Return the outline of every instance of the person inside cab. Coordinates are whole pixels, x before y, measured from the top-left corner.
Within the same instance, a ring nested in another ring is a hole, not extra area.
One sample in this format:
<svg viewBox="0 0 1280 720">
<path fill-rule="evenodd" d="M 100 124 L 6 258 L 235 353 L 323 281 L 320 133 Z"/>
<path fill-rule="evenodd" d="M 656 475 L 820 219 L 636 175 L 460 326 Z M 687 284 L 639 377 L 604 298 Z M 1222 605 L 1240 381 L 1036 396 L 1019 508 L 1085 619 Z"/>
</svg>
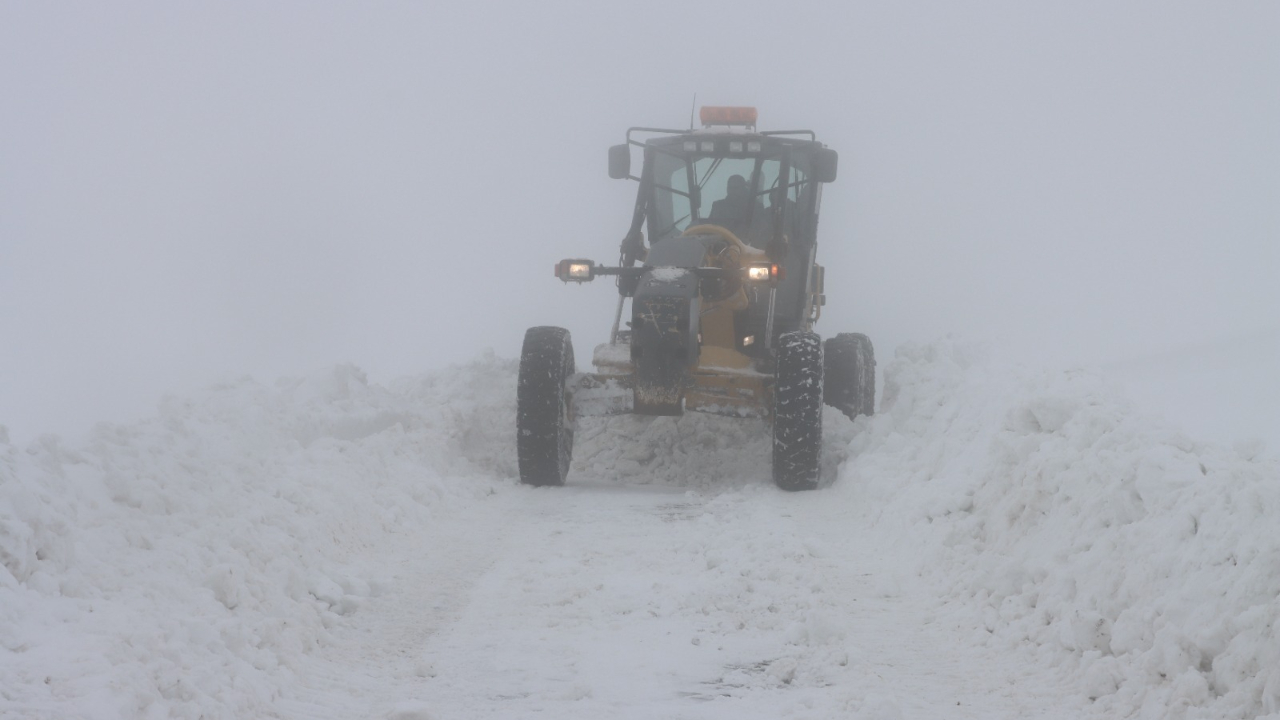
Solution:
<svg viewBox="0 0 1280 720">
<path fill-rule="evenodd" d="M 751 228 L 752 215 L 763 216 L 763 207 L 757 202 L 753 213 L 752 196 L 748 182 L 742 175 L 735 174 L 728 178 L 725 198 L 713 202 L 708 222 L 724 227 L 744 241 L 750 242 L 747 231 Z"/>
</svg>

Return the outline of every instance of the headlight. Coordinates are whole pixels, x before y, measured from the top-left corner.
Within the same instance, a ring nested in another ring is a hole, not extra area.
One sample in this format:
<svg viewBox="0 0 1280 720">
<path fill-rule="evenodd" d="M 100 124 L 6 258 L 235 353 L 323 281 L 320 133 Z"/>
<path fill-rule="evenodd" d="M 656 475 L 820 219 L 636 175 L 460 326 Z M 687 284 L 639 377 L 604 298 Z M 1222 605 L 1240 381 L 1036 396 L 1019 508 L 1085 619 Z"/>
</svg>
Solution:
<svg viewBox="0 0 1280 720">
<path fill-rule="evenodd" d="M 775 263 L 771 264 L 767 264 L 751 265 L 747 267 L 747 280 L 750 282 L 769 282 L 780 278 L 779 266 Z"/>
<path fill-rule="evenodd" d="M 558 278 L 565 282 L 573 281 L 578 282 L 584 282 L 592 280 L 594 276 L 594 262 L 589 260 L 569 259 L 557 263 L 555 273 Z"/>
</svg>

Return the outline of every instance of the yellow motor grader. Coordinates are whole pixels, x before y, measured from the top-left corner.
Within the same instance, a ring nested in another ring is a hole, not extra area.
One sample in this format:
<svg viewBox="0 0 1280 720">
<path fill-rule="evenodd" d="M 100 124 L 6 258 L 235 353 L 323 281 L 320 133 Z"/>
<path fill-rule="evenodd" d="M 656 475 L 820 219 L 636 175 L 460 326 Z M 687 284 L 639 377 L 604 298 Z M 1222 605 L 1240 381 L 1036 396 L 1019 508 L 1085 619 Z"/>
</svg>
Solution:
<svg viewBox="0 0 1280 720">
<path fill-rule="evenodd" d="M 521 482 L 532 485 L 563 485 L 570 465 L 576 417 L 615 414 L 678 415 L 690 411 L 764 420 L 772 426 L 773 479 L 782 490 L 810 490 L 818 485 L 824 402 L 853 417 L 874 411 L 875 363 L 871 341 L 862 334 L 839 334 L 824 343 L 812 330 L 825 303 L 823 267 L 816 263 L 817 233 L 822 186 L 836 179 L 838 153 L 818 142 L 813 131 L 757 131 L 755 108 L 702 107 L 700 129 L 630 128 L 625 143 L 609 148 L 609 177 L 640 182 L 630 228 L 622 242 L 618 265 L 606 266 L 584 259 L 567 259 L 555 265 L 558 279 L 582 284 L 603 276 L 614 277 L 620 294 L 609 342 L 596 347 L 592 360 L 597 372 L 577 373 L 570 336 L 564 328 L 541 326 L 526 331 L 518 376 L 517 445 Z M 632 175 L 633 148 L 643 157 L 639 176 Z M 623 328 L 623 311 L 630 299 L 630 319 Z"/>
</svg>

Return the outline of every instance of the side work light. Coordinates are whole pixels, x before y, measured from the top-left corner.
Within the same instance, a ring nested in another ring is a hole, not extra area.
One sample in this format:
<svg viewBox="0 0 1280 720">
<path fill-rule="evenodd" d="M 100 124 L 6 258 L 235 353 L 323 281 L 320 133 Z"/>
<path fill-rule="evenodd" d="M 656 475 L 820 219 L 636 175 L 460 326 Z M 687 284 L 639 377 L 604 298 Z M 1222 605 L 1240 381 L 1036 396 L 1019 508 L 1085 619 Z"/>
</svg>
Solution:
<svg viewBox="0 0 1280 720">
<path fill-rule="evenodd" d="M 578 282 L 586 282 L 592 280 L 595 275 L 594 269 L 595 265 L 593 261 L 581 259 L 566 259 L 558 263 L 555 268 L 556 277 L 567 283 L 571 281 Z"/>
</svg>

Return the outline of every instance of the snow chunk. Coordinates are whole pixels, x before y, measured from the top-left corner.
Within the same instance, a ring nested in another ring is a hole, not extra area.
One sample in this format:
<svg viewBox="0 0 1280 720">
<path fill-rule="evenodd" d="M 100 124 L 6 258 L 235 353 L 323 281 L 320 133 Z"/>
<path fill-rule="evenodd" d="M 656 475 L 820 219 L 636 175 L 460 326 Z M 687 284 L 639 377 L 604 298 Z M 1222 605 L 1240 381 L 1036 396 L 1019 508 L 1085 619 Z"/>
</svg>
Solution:
<svg viewBox="0 0 1280 720">
<path fill-rule="evenodd" d="M 655 280 L 661 282 L 674 282 L 683 279 L 691 273 L 687 268 L 661 266 L 649 268 L 649 275 Z"/>
</svg>

